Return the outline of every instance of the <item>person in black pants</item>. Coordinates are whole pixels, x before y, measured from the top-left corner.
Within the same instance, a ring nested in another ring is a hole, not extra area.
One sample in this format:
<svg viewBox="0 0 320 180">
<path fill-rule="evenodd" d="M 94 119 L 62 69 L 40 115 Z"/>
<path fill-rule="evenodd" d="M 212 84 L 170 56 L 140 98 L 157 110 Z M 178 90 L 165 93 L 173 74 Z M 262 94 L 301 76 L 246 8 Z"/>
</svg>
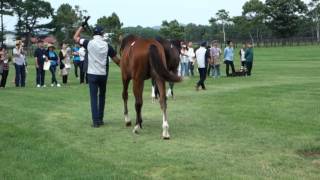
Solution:
<svg viewBox="0 0 320 180">
<path fill-rule="evenodd" d="M 38 47 L 35 51 L 34 54 L 36 69 L 36 84 L 38 88 L 42 87 L 46 87 L 44 83 L 45 83 L 45 70 L 43 69 L 44 63 L 46 59 L 46 54 L 47 52 L 45 48 L 44 49 L 44 44 L 42 40 L 38 40 Z"/>
<path fill-rule="evenodd" d="M 95 27 L 93 31 L 94 35 L 92 40 L 81 39 L 80 37 L 81 33 L 84 29 L 84 25 L 78 28 L 74 36 L 75 42 L 80 44 L 84 46 L 88 53 L 88 68 L 87 72 L 89 84 L 90 94 L 91 108 L 93 125 L 91 126 L 94 128 L 98 128 L 104 124 L 104 113 L 106 92 L 106 88 L 108 76 L 108 68 L 109 66 L 108 57 L 111 57 L 113 61 L 119 65 L 120 61 L 116 54 L 115 50 L 108 43 L 104 41 L 103 36 L 103 28 L 99 27 L 100 26 Z"/>
<path fill-rule="evenodd" d="M 58 56 L 54 50 L 55 50 L 55 49 L 54 45 L 50 45 L 52 44 L 48 45 L 47 58 L 48 61 L 50 61 L 50 71 L 52 75 L 51 87 L 54 87 L 56 85 L 57 87 L 61 87 L 61 86 L 58 82 L 56 78 L 56 69 L 57 67 L 60 63 L 59 57 Z"/>
<path fill-rule="evenodd" d="M 85 67 L 85 60 L 87 57 L 86 58 L 87 54 L 85 49 L 82 45 L 79 50 L 80 62 L 80 84 L 83 84 L 85 81 L 86 73 L 84 65 Z"/>
<path fill-rule="evenodd" d="M 0 83 L 0 88 L 5 88 L 7 79 L 9 72 L 9 60 L 6 46 L 4 45 L 2 45 L 0 49 L 0 65 L 2 69 L 2 75 Z"/>
<path fill-rule="evenodd" d="M 205 83 L 207 73 L 207 69 L 208 61 L 210 57 L 210 53 L 208 49 L 206 47 L 207 42 L 203 42 L 200 47 L 196 52 L 196 58 L 198 65 L 198 72 L 199 70 L 200 79 L 197 84 L 196 87 L 196 89 L 198 92 L 200 85 L 203 90 L 206 90 Z"/>
<path fill-rule="evenodd" d="M 13 50 L 13 57 L 14 57 L 16 73 L 15 78 L 15 83 L 16 87 L 25 87 L 26 70 L 25 65 L 26 64 L 25 57 L 25 53 L 23 49 L 23 45 L 22 41 L 18 40 L 16 44 L 16 46 Z"/>
<path fill-rule="evenodd" d="M 235 75 L 235 69 L 233 61 L 234 59 L 234 52 L 233 43 L 232 41 L 228 41 L 227 44 L 228 46 L 225 48 L 224 53 L 224 62 L 226 65 L 226 74 L 228 77 L 231 76 Z M 229 69 L 230 65 L 232 69 L 232 74 L 229 74 Z"/>
</svg>

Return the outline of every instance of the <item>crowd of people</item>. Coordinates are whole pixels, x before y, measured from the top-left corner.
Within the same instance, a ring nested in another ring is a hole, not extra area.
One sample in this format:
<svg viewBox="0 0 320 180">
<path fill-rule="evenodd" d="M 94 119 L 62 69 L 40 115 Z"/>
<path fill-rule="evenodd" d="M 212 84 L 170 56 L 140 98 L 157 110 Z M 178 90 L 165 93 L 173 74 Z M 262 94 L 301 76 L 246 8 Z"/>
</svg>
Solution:
<svg viewBox="0 0 320 180">
<path fill-rule="evenodd" d="M 57 77 L 57 70 L 59 70 L 59 74 L 62 78 L 62 84 L 65 85 L 68 83 L 68 79 L 73 63 L 75 77 L 80 80 L 80 84 L 88 83 L 86 75 L 87 64 L 86 61 L 86 50 L 83 46 L 75 45 L 72 49 L 68 44 L 64 43 L 61 44 L 61 49 L 57 55 L 55 45 L 49 44 L 45 46 L 44 41 L 40 40 L 37 43 L 37 48 L 34 53 L 36 72 L 36 87 L 46 87 L 45 80 L 46 70 L 51 73 L 51 86 L 61 87 Z M 195 75 L 194 68 L 197 63 L 200 79 L 195 89 L 199 90 L 199 87 L 206 90 L 204 83 L 207 77 L 219 78 L 221 75 L 220 67 L 223 61 L 226 68 L 226 76 L 228 77 L 235 76 L 236 72 L 234 62 L 235 54 L 232 40 L 227 42 L 227 47 L 222 51 L 218 42 L 219 41 L 214 41 L 209 45 L 205 42 L 201 43 L 199 48 L 195 51 L 192 41 L 188 43 L 181 42 L 180 63 L 178 72 L 180 76 L 186 77 Z M 17 41 L 16 46 L 13 50 L 13 55 L 12 59 L 15 69 L 15 75 L 14 82 L 16 87 L 26 87 L 27 61 L 26 53 L 24 50 L 22 41 Z M 253 63 L 253 52 L 252 43 L 248 42 L 249 43 L 243 43 L 243 45 L 239 52 L 240 67 L 239 71 L 244 73 L 242 74 L 246 76 L 251 76 L 251 74 Z M 5 45 L 3 45 L 0 50 L 0 74 L 2 75 L 0 83 L 0 88 L 4 88 L 6 85 L 9 72 L 9 63 L 10 61 L 7 49 Z"/>
<path fill-rule="evenodd" d="M 51 75 L 51 87 L 61 87 L 58 76 L 62 76 L 62 84 L 66 86 L 68 82 L 68 78 L 73 63 L 75 77 L 80 80 L 80 84 L 88 83 L 86 76 L 86 65 L 85 61 L 86 57 L 86 51 L 84 47 L 77 45 L 72 49 L 68 44 L 64 43 L 61 44 L 61 50 L 57 54 L 56 48 L 53 44 L 49 44 L 45 45 L 43 41 L 39 40 L 37 43 L 37 47 L 34 53 L 35 64 L 36 70 L 36 77 L 35 81 L 38 88 L 42 87 L 46 87 L 45 80 L 46 75 L 46 71 L 49 71 Z M 0 88 L 4 88 L 6 87 L 10 64 L 11 60 L 15 68 L 15 75 L 13 81 L 16 87 L 26 87 L 26 76 L 28 72 L 27 65 L 27 54 L 23 47 L 24 46 L 22 41 L 18 40 L 15 47 L 12 52 L 12 58 L 10 57 L 6 45 L 1 46 L 0 51 L 0 73 L 1 77 Z M 59 75 L 57 73 L 58 70 Z"/>
<path fill-rule="evenodd" d="M 226 77 L 232 77 L 237 75 L 234 63 L 235 57 L 234 46 L 232 41 L 227 41 L 227 45 L 223 52 L 219 47 L 218 41 L 214 41 L 208 46 L 207 42 L 201 42 L 200 47 L 195 52 L 192 42 L 189 42 L 188 45 L 183 42 L 181 43 L 180 62 L 179 70 L 178 71 L 179 75 L 183 77 L 194 76 L 194 67 L 197 62 L 199 75 L 200 79 L 196 86 L 196 90 L 199 90 L 200 86 L 204 91 L 206 88 L 204 83 L 207 76 L 215 78 L 221 77 L 220 67 L 223 59 L 223 61 L 226 66 Z M 251 76 L 251 74 L 253 63 L 253 47 L 251 42 L 246 42 L 248 43 L 243 43 L 243 45 L 239 52 L 240 65 L 240 69 L 238 72 L 244 76 Z M 229 71 L 231 67 L 231 72 Z"/>
</svg>

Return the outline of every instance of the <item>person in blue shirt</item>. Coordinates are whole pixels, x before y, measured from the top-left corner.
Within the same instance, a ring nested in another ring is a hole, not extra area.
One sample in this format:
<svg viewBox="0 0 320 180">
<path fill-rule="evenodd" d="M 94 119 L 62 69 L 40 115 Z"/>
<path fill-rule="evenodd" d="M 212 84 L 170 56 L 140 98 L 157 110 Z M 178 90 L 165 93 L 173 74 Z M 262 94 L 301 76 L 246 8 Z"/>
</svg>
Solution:
<svg viewBox="0 0 320 180">
<path fill-rule="evenodd" d="M 229 78 L 229 76 L 233 76 L 235 73 L 235 69 L 233 59 L 234 61 L 234 53 L 233 42 L 231 41 L 227 41 L 227 46 L 224 51 L 224 62 L 226 65 L 226 74 Z M 229 74 L 229 69 L 231 65 L 232 70 L 232 74 Z"/>
<path fill-rule="evenodd" d="M 78 68 L 80 71 L 80 64 L 81 64 L 80 60 L 81 60 L 79 51 L 80 49 L 79 45 L 76 45 L 73 49 L 73 61 L 74 65 L 75 73 L 76 78 L 80 77 L 78 75 Z"/>
<path fill-rule="evenodd" d="M 58 56 L 54 50 L 55 50 L 55 47 L 52 45 L 48 45 L 47 58 L 48 61 L 50 61 L 50 71 L 52 75 L 52 82 L 51 87 L 54 87 L 56 85 L 57 87 L 61 87 L 61 86 L 58 82 L 56 78 L 56 72 L 57 66 L 61 63 L 58 61 L 60 61 Z"/>
</svg>

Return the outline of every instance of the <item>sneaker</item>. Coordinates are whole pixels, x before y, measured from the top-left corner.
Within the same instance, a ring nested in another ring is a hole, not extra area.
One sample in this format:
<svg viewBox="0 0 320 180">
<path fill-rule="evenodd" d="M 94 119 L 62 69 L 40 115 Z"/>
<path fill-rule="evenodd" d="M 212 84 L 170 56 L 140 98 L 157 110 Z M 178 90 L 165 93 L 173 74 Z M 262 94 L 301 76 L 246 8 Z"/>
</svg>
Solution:
<svg viewBox="0 0 320 180">
<path fill-rule="evenodd" d="M 51 84 L 51 87 L 54 87 L 54 84 Z"/>
<path fill-rule="evenodd" d="M 58 82 L 57 87 L 61 87 L 61 86 Z"/>
<path fill-rule="evenodd" d="M 41 87 L 46 88 L 46 85 L 44 85 Z"/>
<path fill-rule="evenodd" d="M 37 86 L 37 88 L 40 88 L 41 87 L 39 83 Z"/>
</svg>

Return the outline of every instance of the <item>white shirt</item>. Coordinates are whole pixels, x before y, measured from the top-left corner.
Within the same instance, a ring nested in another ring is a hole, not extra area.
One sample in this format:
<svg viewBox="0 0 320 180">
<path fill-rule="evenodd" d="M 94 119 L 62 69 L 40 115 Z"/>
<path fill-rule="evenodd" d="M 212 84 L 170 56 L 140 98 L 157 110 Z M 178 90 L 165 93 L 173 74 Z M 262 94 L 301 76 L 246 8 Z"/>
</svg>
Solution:
<svg viewBox="0 0 320 180">
<path fill-rule="evenodd" d="M 88 41 L 84 40 L 86 39 L 81 39 L 80 42 L 81 45 L 84 45 L 84 47 L 87 47 L 88 53 L 88 68 L 87 72 L 88 74 L 97 75 L 106 75 L 107 72 L 106 72 L 108 52 L 108 43 L 104 41 L 102 36 L 96 35 L 95 35 L 92 40 Z"/>
<path fill-rule="evenodd" d="M 80 61 L 84 61 L 85 59 L 86 51 L 84 47 L 81 47 L 79 50 Z"/>
<path fill-rule="evenodd" d="M 186 50 L 181 50 L 181 56 L 180 54 L 181 63 L 188 63 L 189 62 L 188 51 Z"/>
<path fill-rule="evenodd" d="M 187 55 L 188 54 L 189 61 L 192 62 L 194 61 L 195 56 L 194 49 L 193 48 L 189 48 L 188 51 Z"/>
<path fill-rule="evenodd" d="M 15 48 L 13 50 L 14 60 L 15 64 L 20 65 L 25 65 L 25 56 L 19 51 Z"/>
<path fill-rule="evenodd" d="M 205 68 L 206 66 L 206 55 L 207 49 L 203 47 L 200 47 L 196 52 L 196 58 L 198 66 L 198 68 Z"/>
<path fill-rule="evenodd" d="M 241 61 L 246 61 L 245 54 L 245 50 L 243 49 L 240 50 L 241 57 Z"/>
</svg>

